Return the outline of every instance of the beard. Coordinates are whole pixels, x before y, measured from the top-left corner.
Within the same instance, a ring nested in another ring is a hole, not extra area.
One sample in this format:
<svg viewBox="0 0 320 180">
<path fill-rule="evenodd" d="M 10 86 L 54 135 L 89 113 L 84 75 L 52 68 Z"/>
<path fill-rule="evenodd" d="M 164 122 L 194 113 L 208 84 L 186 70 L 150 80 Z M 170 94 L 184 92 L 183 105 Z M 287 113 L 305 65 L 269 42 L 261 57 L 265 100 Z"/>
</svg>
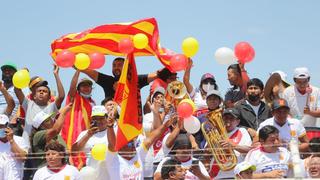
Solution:
<svg viewBox="0 0 320 180">
<path fill-rule="evenodd" d="M 260 95 L 248 95 L 248 99 L 253 102 L 255 102 L 259 100 L 260 100 Z"/>
</svg>

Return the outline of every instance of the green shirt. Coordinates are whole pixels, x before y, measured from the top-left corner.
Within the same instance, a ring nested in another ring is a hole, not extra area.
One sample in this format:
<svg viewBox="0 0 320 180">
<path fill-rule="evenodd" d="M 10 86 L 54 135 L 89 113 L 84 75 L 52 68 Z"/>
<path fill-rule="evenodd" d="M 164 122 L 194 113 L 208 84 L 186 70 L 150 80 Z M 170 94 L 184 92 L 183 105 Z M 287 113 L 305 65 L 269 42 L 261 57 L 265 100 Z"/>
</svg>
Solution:
<svg viewBox="0 0 320 180">
<path fill-rule="evenodd" d="M 61 144 L 66 147 L 66 144 L 62 137 L 59 135 L 58 135 L 48 142 L 46 140 L 46 134 L 48 130 L 42 130 L 37 132 L 36 132 L 33 137 L 32 144 L 32 151 L 34 154 L 33 158 L 34 156 L 33 166 L 34 168 L 38 168 L 42 167 L 46 165 L 45 152 L 45 147 L 47 144 L 48 143 L 52 141 L 57 141 Z"/>
</svg>

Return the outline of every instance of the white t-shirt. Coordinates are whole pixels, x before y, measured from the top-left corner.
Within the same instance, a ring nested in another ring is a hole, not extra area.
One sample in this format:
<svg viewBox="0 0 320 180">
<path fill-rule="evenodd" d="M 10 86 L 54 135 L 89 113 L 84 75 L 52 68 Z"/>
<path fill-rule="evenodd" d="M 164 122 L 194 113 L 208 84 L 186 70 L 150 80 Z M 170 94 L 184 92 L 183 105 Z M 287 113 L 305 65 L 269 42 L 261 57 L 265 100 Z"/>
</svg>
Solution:
<svg viewBox="0 0 320 180">
<path fill-rule="evenodd" d="M 228 133 L 228 136 L 230 140 L 231 138 L 233 142 L 239 145 L 246 146 L 251 146 L 252 142 L 251 138 L 248 132 L 245 128 L 239 128 L 237 127 L 232 131 Z M 220 170 L 215 178 L 230 178 L 235 176 L 234 173 L 234 169 L 227 171 L 222 171 Z M 241 163 L 243 160 L 244 162 L 245 154 L 241 154 L 241 153 L 235 150 L 234 151 L 234 152 L 237 157 L 237 163 Z M 215 161 L 214 160 L 212 157 L 213 161 L 212 160 L 211 163 Z"/>
<path fill-rule="evenodd" d="M 100 172 L 97 179 L 108 179 L 101 171 L 107 171 L 109 175 L 109 179 L 121 180 L 143 180 L 144 178 L 144 173 L 143 169 L 145 158 L 148 152 L 143 143 L 138 147 L 136 149 L 136 154 L 131 160 L 127 160 L 123 158 L 117 153 L 108 151 L 106 155 L 106 160 L 102 162 L 101 162 L 100 166 L 99 171 Z"/>
<path fill-rule="evenodd" d="M 193 91 L 190 93 L 190 97 L 194 102 L 197 110 L 205 109 L 209 108 L 207 107 L 206 98 L 203 98 L 203 95 L 202 97 L 201 92 L 199 88 L 193 88 Z"/>
<path fill-rule="evenodd" d="M 259 113 L 259 109 L 261 105 L 261 103 L 257 106 L 255 106 L 251 104 L 246 100 L 246 103 L 252 108 L 255 113 L 256 117 L 258 117 Z"/>
<path fill-rule="evenodd" d="M 14 86 L 11 86 L 8 90 L 7 88 L 7 92 L 11 95 L 13 99 L 15 104 L 15 108 L 14 108 L 10 117 L 10 120 L 15 114 L 16 116 L 17 109 L 18 111 L 19 104 L 20 104 L 18 99 L 14 91 Z M 3 94 L 2 93 L 1 91 L 0 93 L 0 114 L 4 114 L 7 107 L 7 103 Z M 26 88 L 22 90 L 24 94 L 27 94 L 28 93 L 27 88 Z"/>
<path fill-rule="evenodd" d="M 187 171 L 187 172 L 185 176 L 185 180 L 198 180 L 199 178 L 193 174 L 193 173 L 188 170 Z M 191 168 L 192 164 L 192 161 L 197 160 L 199 160 L 195 158 L 191 158 L 190 160 L 185 162 L 181 162 L 181 166 L 184 168 L 189 168 L 187 169 Z M 167 157 L 163 159 L 159 164 L 155 172 L 156 173 L 161 173 L 161 168 L 162 170 L 163 163 L 170 159 L 172 157 Z M 201 171 L 203 175 L 208 176 L 209 176 L 209 175 L 205 167 L 201 161 L 199 161 L 199 165 L 200 171 Z"/>
<path fill-rule="evenodd" d="M 54 112 L 58 112 L 58 109 L 55 102 L 51 103 L 50 103 L 46 106 L 41 106 L 37 105 L 34 101 L 27 98 L 24 98 L 24 100 L 22 106 L 23 108 L 26 113 L 25 121 L 25 125 L 24 130 L 22 136 L 28 144 L 30 148 L 30 139 L 29 137 L 31 133 L 32 129 L 32 124 L 33 120 L 37 113 L 38 113 L 41 111 L 46 112 L 44 113 L 50 114 Z"/>
<path fill-rule="evenodd" d="M 303 94 L 305 95 L 300 94 L 296 87 L 294 86 L 290 86 L 284 90 L 284 99 L 286 99 L 290 108 L 290 113 L 293 118 L 299 119 L 299 120 L 303 118 L 304 114 L 304 109 L 306 105 L 308 93 Z M 320 108 L 320 92 L 319 88 L 312 86 L 310 86 L 312 90 L 312 91 L 309 97 L 309 103 L 308 103 L 310 110 L 316 110 Z"/>
<path fill-rule="evenodd" d="M 11 150 L 11 146 L 9 142 L 4 143 L 0 140 L 0 178 L 1 180 L 6 179 L 22 179 L 23 175 L 23 161 L 14 159 L 14 155 Z M 26 143 L 22 137 L 16 136 L 14 134 L 13 138 L 17 145 L 26 152 L 28 152 L 28 147 Z"/>
<path fill-rule="evenodd" d="M 33 178 L 33 180 L 63 180 L 69 177 L 69 180 L 79 180 L 81 179 L 80 174 L 77 168 L 73 167 L 75 166 L 66 165 L 63 169 L 58 172 L 54 172 L 47 168 L 47 166 L 45 166 L 37 170 Z"/>
<path fill-rule="evenodd" d="M 289 173 L 289 163 L 291 163 L 291 157 L 290 153 L 286 148 L 280 147 L 279 147 L 277 152 L 275 153 L 268 153 L 264 151 L 263 151 L 262 147 L 258 147 L 249 151 L 245 159 L 245 161 L 247 161 L 252 164 L 256 166 L 256 170 L 255 173 L 262 173 L 269 172 L 275 170 L 282 170 L 286 173 L 284 173 L 284 177 L 287 177 Z"/>
<path fill-rule="evenodd" d="M 98 167 L 98 161 L 94 160 L 91 155 L 91 149 L 93 148 L 95 144 L 105 144 L 107 147 L 108 145 L 107 130 L 105 130 L 103 131 L 95 133 L 92 137 L 91 136 L 85 145 L 83 150 L 86 154 L 90 154 L 87 157 L 86 165 L 91 167 L 96 168 Z M 84 130 L 86 131 L 82 131 L 78 136 L 76 142 L 78 142 L 87 134 L 88 130 Z"/>
<path fill-rule="evenodd" d="M 257 133 L 263 127 L 269 125 L 271 125 L 275 127 L 279 130 L 279 135 L 280 139 L 288 143 L 291 139 L 291 131 L 295 131 L 298 138 L 299 137 L 304 137 L 302 136 L 306 135 L 306 131 L 304 127 L 300 121 L 296 119 L 288 118 L 285 124 L 282 126 L 278 125 L 275 121 L 273 116 L 272 118 L 267 119 L 260 124 Z"/>
</svg>

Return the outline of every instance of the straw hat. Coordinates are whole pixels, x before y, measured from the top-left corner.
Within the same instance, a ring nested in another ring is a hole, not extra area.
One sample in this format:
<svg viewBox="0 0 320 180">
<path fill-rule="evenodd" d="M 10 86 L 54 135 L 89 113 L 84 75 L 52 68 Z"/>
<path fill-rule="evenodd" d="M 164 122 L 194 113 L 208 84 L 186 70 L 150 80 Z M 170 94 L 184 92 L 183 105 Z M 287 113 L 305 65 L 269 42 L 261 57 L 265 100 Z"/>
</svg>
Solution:
<svg viewBox="0 0 320 180">
<path fill-rule="evenodd" d="M 273 87 L 276 85 L 280 84 L 282 80 L 280 74 L 278 73 L 273 73 L 269 78 L 266 83 L 264 91 L 264 96 L 266 101 L 268 102 L 272 102 L 273 99 L 271 98 L 273 94 Z"/>
</svg>

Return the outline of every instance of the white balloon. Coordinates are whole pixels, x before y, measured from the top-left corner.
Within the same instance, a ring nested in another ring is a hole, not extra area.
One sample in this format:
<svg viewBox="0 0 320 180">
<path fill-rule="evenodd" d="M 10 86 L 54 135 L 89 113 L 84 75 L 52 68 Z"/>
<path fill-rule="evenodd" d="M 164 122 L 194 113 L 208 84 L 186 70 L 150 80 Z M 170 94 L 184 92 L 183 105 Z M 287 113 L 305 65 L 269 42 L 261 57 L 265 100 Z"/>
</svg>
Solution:
<svg viewBox="0 0 320 180">
<path fill-rule="evenodd" d="M 189 117 L 184 119 L 184 128 L 188 133 L 192 134 L 197 133 L 200 129 L 200 122 L 196 117 L 192 116 Z"/>
<path fill-rule="evenodd" d="M 80 171 L 80 176 L 82 179 L 83 180 L 91 180 L 95 179 L 96 171 L 94 168 L 87 166 L 85 167 L 83 167 Z"/>
<path fill-rule="evenodd" d="M 215 56 L 215 58 L 219 64 L 223 64 L 228 65 L 237 63 L 236 57 L 235 56 L 233 50 L 227 47 L 222 47 L 218 49 L 217 49 L 214 56 Z"/>
</svg>

